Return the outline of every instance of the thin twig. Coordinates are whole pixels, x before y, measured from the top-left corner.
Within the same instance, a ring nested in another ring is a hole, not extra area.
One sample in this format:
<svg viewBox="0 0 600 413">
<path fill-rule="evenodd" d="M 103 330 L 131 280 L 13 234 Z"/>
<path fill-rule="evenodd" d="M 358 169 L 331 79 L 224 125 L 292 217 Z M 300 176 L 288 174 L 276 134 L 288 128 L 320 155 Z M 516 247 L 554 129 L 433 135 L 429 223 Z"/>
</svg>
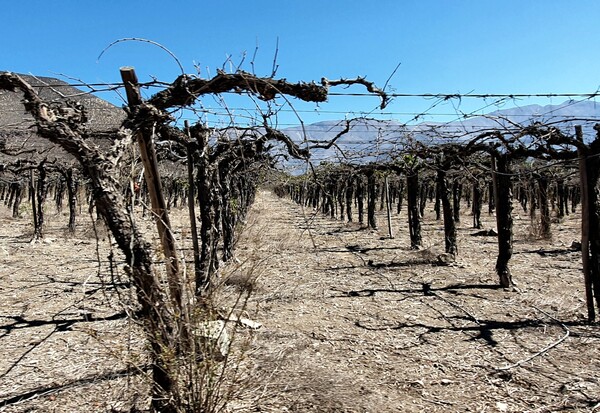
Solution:
<svg viewBox="0 0 600 413">
<path fill-rule="evenodd" d="M 129 38 L 122 38 L 114 41 L 102 50 L 97 58 L 98 62 L 104 54 L 109 49 L 113 46 L 119 43 L 131 41 L 144 42 L 158 47 L 166 52 L 174 59 L 178 66 L 182 74 L 185 74 L 185 70 L 176 55 L 167 48 L 161 44 L 157 42 L 147 39 L 141 38 L 131 37 Z"/>
<path fill-rule="evenodd" d="M 273 61 L 272 66 L 272 70 L 271 77 L 273 77 L 274 78 L 277 72 L 279 66 L 277 63 L 278 54 L 279 50 L 279 37 L 277 37 L 276 42 L 276 46 Z"/>
<path fill-rule="evenodd" d="M 384 91 L 385 91 L 389 82 L 395 74 L 401 65 L 401 62 L 399 62 L 386 81 L 382 89 Z"/>
</svg>

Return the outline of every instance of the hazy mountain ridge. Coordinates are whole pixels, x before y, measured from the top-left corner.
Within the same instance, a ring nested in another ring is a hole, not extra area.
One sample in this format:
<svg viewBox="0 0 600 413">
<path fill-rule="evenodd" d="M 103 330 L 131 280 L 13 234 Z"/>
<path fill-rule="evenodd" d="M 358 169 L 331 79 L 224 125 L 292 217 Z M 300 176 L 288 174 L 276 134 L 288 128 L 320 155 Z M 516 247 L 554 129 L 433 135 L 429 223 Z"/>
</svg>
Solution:
<svg viewBox="0 0 600 413">
<path fill-rule="evenodd" d="M 567 134 L 573 135 L 575 123 L 583 125 L 585 141 L 590 141 L 595 134 L 593 124 L 600 121 L 600 104 L 593 101 L 577 101 L 569 100 L 557 105 L 529 105 L 498 110 L 489 113 L 489 114 L 446 123 L 438 122 L 425 122 L 407 126 L 397 120 L 351 119 L 351 130 L 338 139 L 337 146 L 350 158 L 359 159 L 363 162 L 379 160 L 377 153 L 383 154 L 387 151 L 401 150 L 403 146 L 413 140 L 425 143 L 434 144 L 446 139 L 468 139 L 482 131 L 492 129 L 514 128 L 514 125 L 528 126 L 534 123 L 551 123 Z M 346 128 L 346 120 L 330 120 L 307 125 L 288 128 L 283 131 L 296 142 L 300 143 L 308 141 L 329 141 Z M 318 150 L 313 157 L 317 162 L 321 160 L 340 158 L 340 150 L 333 147 L 326 150 Z"/>
</svg>

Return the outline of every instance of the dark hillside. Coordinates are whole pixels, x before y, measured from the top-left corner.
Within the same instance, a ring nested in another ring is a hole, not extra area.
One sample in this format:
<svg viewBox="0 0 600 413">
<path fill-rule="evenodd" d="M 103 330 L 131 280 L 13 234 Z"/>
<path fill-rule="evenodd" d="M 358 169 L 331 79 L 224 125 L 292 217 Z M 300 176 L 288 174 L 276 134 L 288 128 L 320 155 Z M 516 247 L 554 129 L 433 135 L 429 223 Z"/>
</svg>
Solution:
<svg viewBox="0 0 600 413">
<path fill-rule="evenodd" d="M 63 151 L 36 135 L 32 117 L 25 112 L 21 101 L 22 97 L 19 93 L 2 90 L 0 94 L 0 148 L 4 153 L 0 158 L 4 161 L 11 157 L 6 154 L 13 154 L 33 160 L 38 159 L 47 159 L 51 161 L 58 159 L 71 159 Z M 55 103 L 71 102 L 75 105 L 81 105 L 87 110 L 87 122 L 85 126 L 89 132 L 93 134 L 99 145 L 109 145 L 111 133 L 117 130 L 125 117 L 125 111 L 91 94 L 71 86 L 67 83 L 55 78 L 20 75 L 37 90 L 40 95 L 51 107 Z"/>
</svg>

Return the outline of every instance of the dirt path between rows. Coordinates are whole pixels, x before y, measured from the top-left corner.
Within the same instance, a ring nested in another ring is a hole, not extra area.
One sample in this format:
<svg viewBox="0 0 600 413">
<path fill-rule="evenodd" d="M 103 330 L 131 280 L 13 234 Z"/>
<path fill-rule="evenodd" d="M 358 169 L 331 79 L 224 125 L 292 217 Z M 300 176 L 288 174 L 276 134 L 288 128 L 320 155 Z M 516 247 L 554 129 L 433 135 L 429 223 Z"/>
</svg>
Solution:
<svg viewBox="0 0 600 413">
<path fill-rule="evenodd" d="M 494 269 L 496 249 L 495 237 L 471 237 L 470 216 L 464 216 L 459 232 L 459 260 L 451 266 L 435 266 L 437 254 L 443 252 L 442 224 L 428 216 L 424 228 L 425 250 L 411 252 L 404 215 L 394 217 L 397 238 L 387 240 L 387 228 L 371 231 L 324 217 L 263 192 L 254 207 L 256 221 L 249 226 L 241 245 L 263 245 L 259 256 L 266 260 L 253 301 L 260 307 L 257 316 L 265 327 L 257 333 L 253 355 L 267 385 L 258 411 L 339 412 L 509 412 L 600 411 L 599 351 L 600 331 L 582 323 L 584 308 L 579 254 L 568 249 L 573 239 L 577 239 L 578 220 L 573 214 L 565 224 L 554 228 L 554 242 L 529 241 L 529 218 L 516 218 L 515 255 L 511 267 L 520 292 L 497 289 Z M 555 347 L 527 362 L 530 357 L 559 341 Z M 486 228 L 494 228 L 493 217 L 486 217 Z M 386 223 L 381 212 L 379 223 Z"/>
<path fill-rule="evenodd" d="M 507 412 L 600 411 L 600 359 L 600 332 L 597 326 L 585 325 L 580 253 L 570 250 L 571 241 L 578 239 L 580 220 L 573 214 L 553 227 L 553 241 L 533 240 L 527 214 L 515 217 L 515 253 L 511 266 L 519 291 L 498 290 L 494 270 L 496 245 L 494 237 L 474 237 L 468 213 L 459 226 L 459 254 L 456 264 L 439 266 L 435 257 L 443 251 L 442 225 L 428 209 L 423 229 L 425 249 L 410 251 L 404 211 L 393 219 L 396 237 L 389 240 L 382 210 L 378 218 L 382 228 L 376 231 L 324 217 L 262 190 L 257 197 L 236 249 L 236 262 L 223 268 L 224 298 L 235 296 L 236 288 L 255 288 L 246 309 L 247 316 L 263 324 L 257 331 L 243 330 L 237 337 L 243 353 L 239 376 L 240 398 L 230 403 L 231 411 L 250 412 Z M 123 371 L 143 359 L 144 344 L 137 329 L 122 311 L 132 295 L 118 270 L 119 256 L 101 230 L 99 243 L 87 220 L 73 237 L 65 235 L 66 215 L 57 213 L 49 222 L 47 243 L 30 244 L 31 226 L 25 210 L 23 218 L 13 220 L 4 206 L 0 206 L 0 412 L 29 412 L 130 411 L 131 405 L 147 403 L 140 375 L 126 376 Z M 189 252 L 189 231 L 184 226 L 186 210 L 173 210 L 173 221 L 180 245 Z M 485 216 L 484 228 L 495 228 L 493 217 Z M 153 233 L 151 221 L 147 220 L 148 234 Z M 122 282 L 114 288 L 107 285 L 112 281 Z"/>
</svg>

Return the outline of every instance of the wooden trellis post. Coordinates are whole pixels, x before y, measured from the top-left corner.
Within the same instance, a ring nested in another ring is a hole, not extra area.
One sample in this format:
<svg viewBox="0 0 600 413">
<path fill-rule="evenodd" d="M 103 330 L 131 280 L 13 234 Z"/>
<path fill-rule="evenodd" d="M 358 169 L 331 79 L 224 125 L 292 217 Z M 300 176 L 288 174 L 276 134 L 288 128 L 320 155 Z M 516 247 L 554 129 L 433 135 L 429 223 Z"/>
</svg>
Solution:
<svg viewBox="0 0 600 413">
<path fill-rule="evenodd" d="M 201 278 L 200 252 L 195 209 L 195 195 L 194 163 L 189 123 L 186 119 L 184 123 L 186 135 L 188 139 L 187 148 L 188 186 L 188 208 L 190 220 L 190 230 L 192 238 L 194 261 L 194 272 L 196 280 Z"/>
<path fill-rule="evenodd" d="M 135 136 L 137 140 L 144 169 L 144 173 L 153 213 L 156 223 L 158 232 L 165 257 L 169 289 L 173 303 L 177 311 L 182 312 L 182 287 L 179 279 L 180 275 L 179 262 L 175 242 L 173 235 L 161 184 L 156 155 L 152 137 L 140 131 L 135 131 Z M 122 67 L 120 71 L 125 87 L 129 106 L 133 109 L 143 103 L 139 90 L 137 77 L 133 67 Z"/>
</svg>

